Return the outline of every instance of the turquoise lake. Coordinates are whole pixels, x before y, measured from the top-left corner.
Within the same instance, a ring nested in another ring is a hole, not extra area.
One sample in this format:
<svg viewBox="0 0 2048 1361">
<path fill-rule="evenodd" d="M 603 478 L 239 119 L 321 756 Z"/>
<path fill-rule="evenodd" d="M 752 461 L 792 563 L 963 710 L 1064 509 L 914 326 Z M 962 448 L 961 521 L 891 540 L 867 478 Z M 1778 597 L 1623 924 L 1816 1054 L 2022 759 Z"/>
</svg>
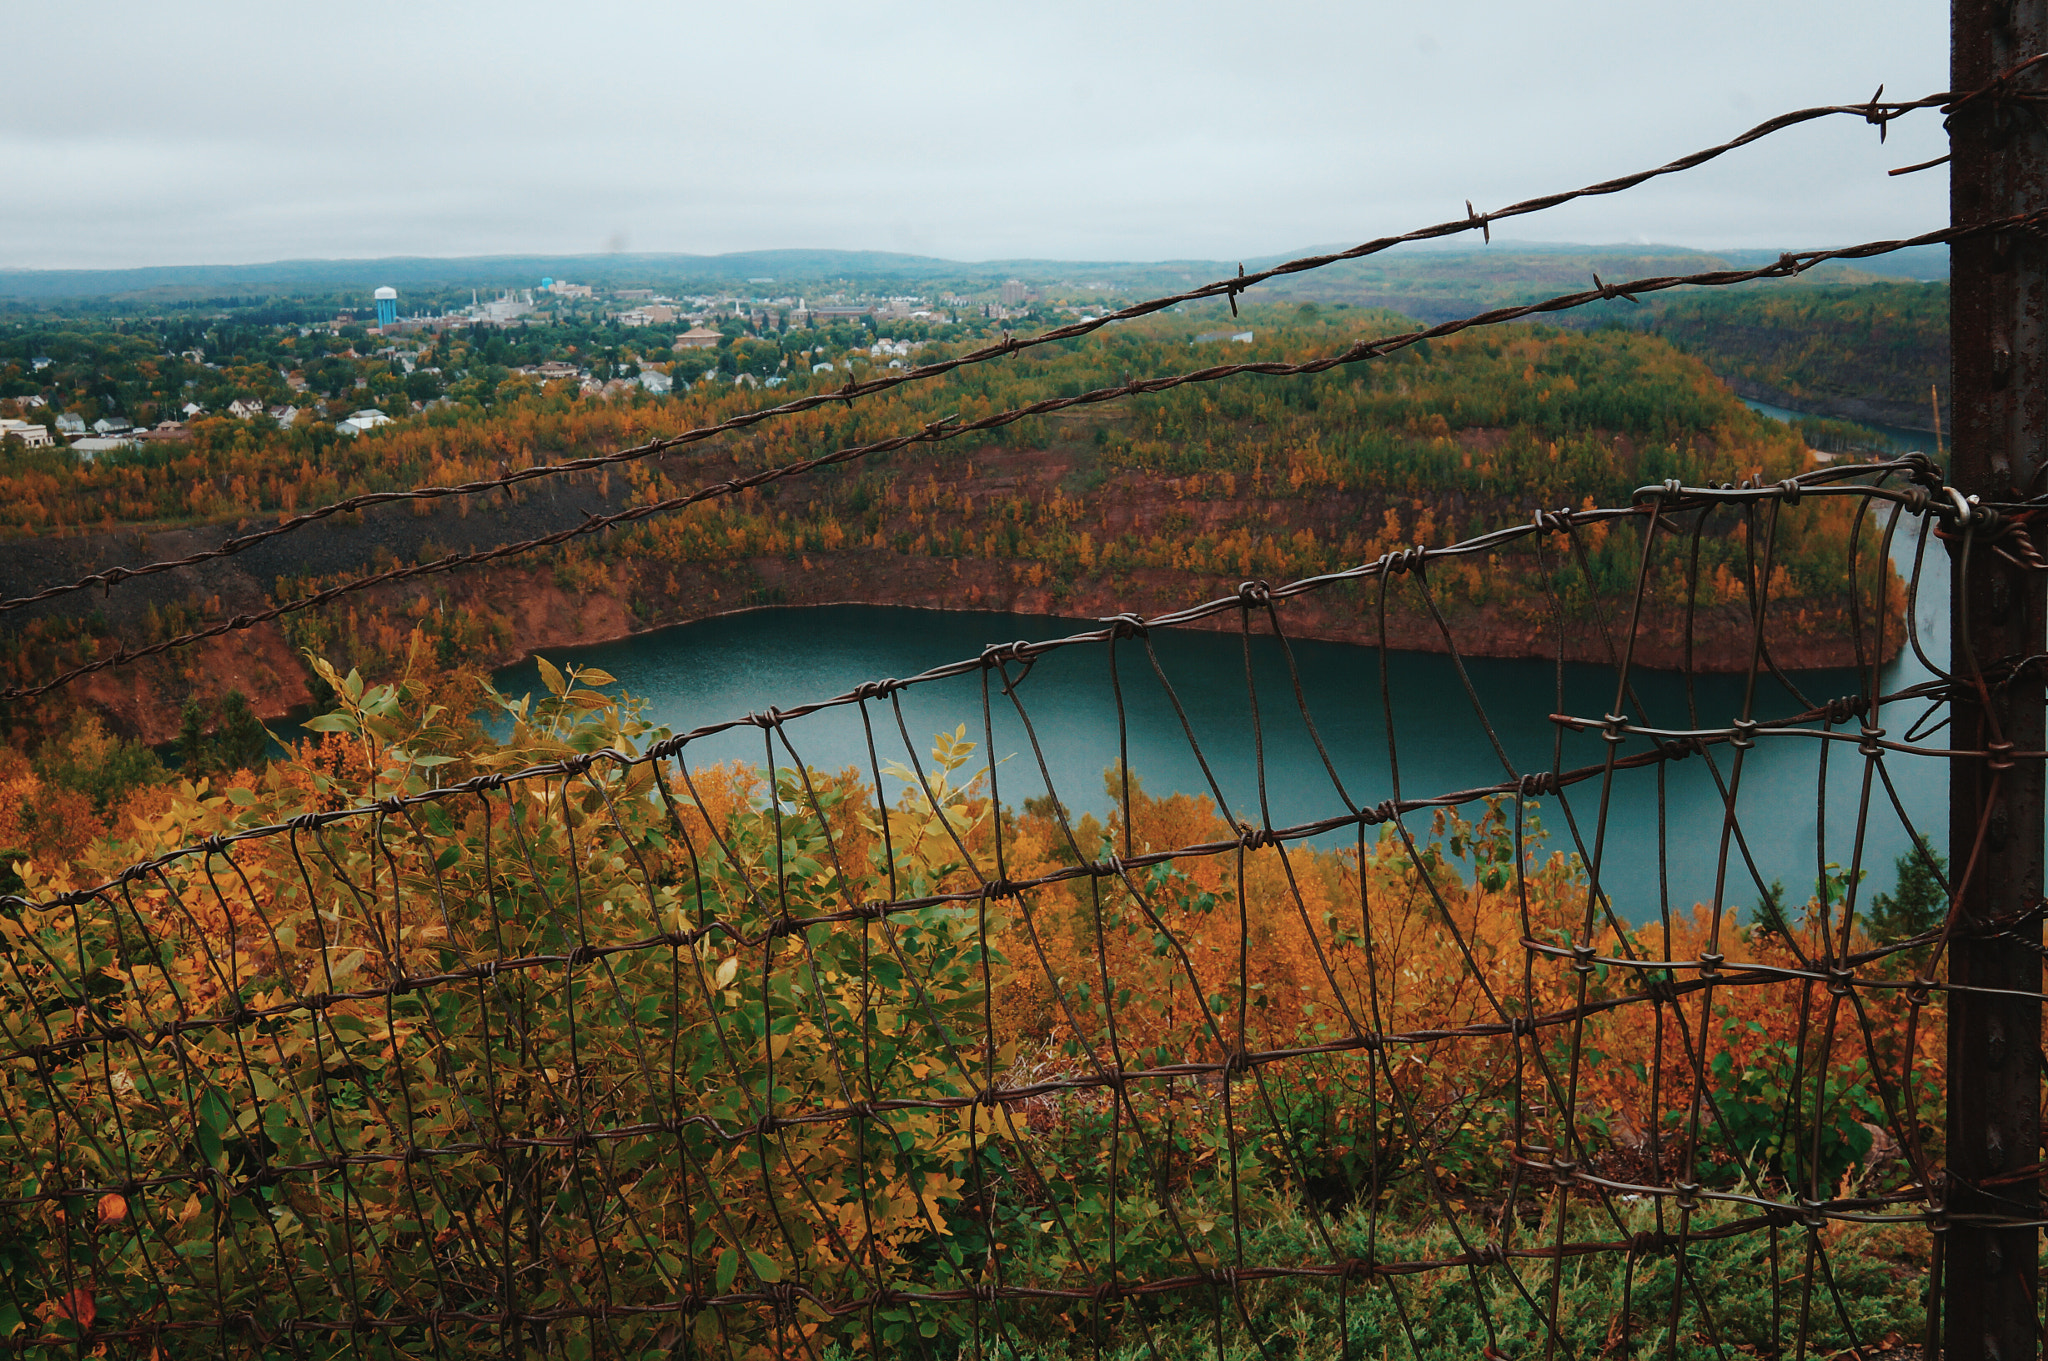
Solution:
<svg viewBox="0 0 2048 1361">
<path fill-rule="evenodd" d="M 1106 648 L 1094 643 L 1043 655 L 1017 688 L 1031 731 L 999 689 L 992 691 L 998 795 L 1010 807 L 1051 792 L 1077 814 L 1111 807 L 1103 776 L 1122 750 L 1149 792 L 1218 793 L 1235 819 L 1278 827 L 1344 814 L 1346 805 L 1310 738 L 1279 643 L 1255 636 L 1248 680 L 1243 640 L 1235 634 L 1159 630 L 1153 640 L 1160 668 L 1186 715 L 1186 730 L 1139 641 L 1116 648 L 1125 722 L 1120 731 Z M 753 610 L 548 655 L 551 662 L 601 667 L 647 706 L 648 717 L 678 732 L 839 695 L 867 681 L 909 676 L 1012 640 L 1053 638 L 1093 627 L 1092 621 L 983 612 L 840 606 Z M 1306 706 L 1350 801 L 1362 808 L 1396 795 L 1411 799 L 1498 783 L 1506 772 L 1449 656 L 1395 652 L 1384 658 L 1396 739 L 1390 748 L 1381 697 L 1381 655 L 1373 648 L 1299 641 L 1292 644 Z M 1656 769 L 1618 774 L 1609 802 L 1601 879 L 1626 917 L 1637 921 L 1713 896 L 1724 805 L 1708 763 L 1696 757 L 1665 765 L 1661 832 Z M 1825 863 L 1851 863 L 1863 764 L 1853 744 L 1804 740 L 1763 738 L 1748 756 L 1738 806 L 1742 834 L 1760 876 L 1803 895 Z M 1507 758 L 1517 772 L 1549 770 L 1560 739 L 1566 769 L 1602 760 L 1599 736 L 1561 735 L 1555 663 L 1470 658 L 1466 672 Z M 970 739 L 983 744 L 981 676 L 973 673 L 901 691 L 902 730 L 887 700 L 866 705 L 880 763 L 905 761 L 904 731 L 925 758 L 934 733 L 966 723 Z M 858 708 L 847 705 L 788 722 L 784 730 L 797 758 L 815 768 L 872 767 Z M 1885 763 L 1907 813 L 1936 847 L 1945 839 L 1946 766 L 1937 760 L 1891 755 Z M 1539 803 L 1552 848 L 1572 850 L 1575 824 L 1590 855 L 1600 809 L 1600 782 L 1592 781 Z M 1872 890 L 1888 889 L 1908 839 L 1880 784 L 1861 853 Z M 1678 674 L 1636 671 L 1632 716 L 1665 727 L 1689 727 L 1686 685 Z M 1612 670 L 1588 665 L 1564 668 L 1562 712 L 1597 718 L 1615 702 Z M 1947 555 L 1930 547 L 1921 616 L 1923 637 L 1938 664 L 1946 648 Z M 768 759 L 762 728 L 744 727 L 691 742 L 691 764 Z M 1740 677 L 1698 677 L 1692 695 L 1702 726 L 1722 726 L 1741 711 Z M 1798 672 L 1792 680 L 1817 702 L 1856 691 L 1852 673 Z M 1796 712 L 1801 706 L 1768 677 L 1758 685 L 1757 716 Z M 1738 851 L 1723 901 L 1746 908 L 1758 895 Z M 1908 649 L 1883 673 L 1888 693 L 1928 674 Z M 499 688 L 512 695 L 541 690 L 532 662 L 498 673 Z M 1897 737 L 1920 713 L 1887 710 L 1883 725 Z M 1893 556 L 1905 566 L 1913 548 L 1903 528 Z M 1715 760 L 1726 778 L 1731 752 L 1718 748 Z M 775 764 L 790 765 L 790 752 L 777 745 Z"/>
</svg>

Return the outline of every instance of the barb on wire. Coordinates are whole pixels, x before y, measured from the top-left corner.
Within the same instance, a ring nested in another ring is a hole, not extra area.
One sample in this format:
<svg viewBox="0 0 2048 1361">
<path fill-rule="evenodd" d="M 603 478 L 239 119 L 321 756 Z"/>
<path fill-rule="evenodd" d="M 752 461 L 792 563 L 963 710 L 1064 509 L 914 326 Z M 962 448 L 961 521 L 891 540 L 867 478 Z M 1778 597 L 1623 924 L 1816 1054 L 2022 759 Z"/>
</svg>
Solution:
<svg viewBox="0 0 2048 1361">
<path fill-rule="evenodd" d="M 1771 264 L 1757 268 L 1638 278 L 1621 284 L 1596 283 L 1595 288 L 1482 312 L 1425 328 L 1356 342 L 1339 351 L 1300 362 L 1258 361 L 1213 366 L 1163 377 L 1139 379 L 1069 397 L 1049 398 L 974 419 L 933 422 L 916 431 L 843 448 L 603 516 L 588 516 L 582 523 L 544 535 L 356 577 L 335 586 L 137 648 L 123 649 L 75 667 L 37 685 L 16 685 L 0 691 L 0 699 L 33 699 L 91 674 L 246 629 L 362 591 L 410 579 L 506 559 L 677 510 L 741 490 L 801 476 L 821 468 L 921 444 L 935 444 L 1058 411 L 1243 376 L 1302 376 L 1381 358 L 1421 342 L 1588 305 L 1614 297 L 1686 287 L 1720 287 L 1758 280 L 1795 277 L 1829 261 L 1868 258 L 1922 245 L 1948 243 L 2001 232 L 2039 229 L 2048 222 L 2048 212 L 2035 212 L 1993 222 L 1941 229 L 1909 238 L 1872 242 L 1831 250 L 1787 253 Z"/>
</svg>

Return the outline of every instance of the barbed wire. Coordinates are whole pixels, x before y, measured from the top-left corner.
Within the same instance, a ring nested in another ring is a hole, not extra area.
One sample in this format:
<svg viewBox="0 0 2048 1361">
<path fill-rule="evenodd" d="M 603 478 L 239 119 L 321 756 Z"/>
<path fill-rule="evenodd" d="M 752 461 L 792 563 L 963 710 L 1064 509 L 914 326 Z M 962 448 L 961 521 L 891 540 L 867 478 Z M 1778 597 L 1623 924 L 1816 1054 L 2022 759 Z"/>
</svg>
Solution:
<svg viewBox="0 0 2048 1361">
<path fill-rule="evenodd" d="M 601 516 L 587 513 L 583 522 L 546 534 L 354 577 L 336 585 L 137 648 L 127 648 L 62 671 L 45 682 L 0 689 L 0 700 L 29 700 L 61 688 L 82 677 L 265 623 L 376 587 L 519 556 L 742 491 L 809 474 L 818 469 L 918 445 L 934 444 L 1007 426 L 1032 417 L 1243 376 L 1306 376 L 1380 358 L 1425 341 L 1612 300 L 1684 287 L 1722 287 L 1759 280 L 1791 278 L 1831 261 L 1869 258 L 1923 245 L 1951 243 L 2013 231 L 2039 232 L 2048 221 L 2048 212 L 2034 212 L 1986 223 L 1945 228 L 1908 238 L 1871 242 L 1832 250 L 1787 253 L 1771 264 L 1748 269 L 1646 277 L 1615 284 L 1595 279 L 1593 288 L 1473 314 L 1420 329 L 1356 341 L 1341 350 L 1304 361 L 1256 361 L 1210 366 L 1164 377 L 1139 378 L 1067 397 L 1048 398 L 964 421 L 951 417 L 925 424 L 920 430 L 846 447 Z"/>
<path fill-rule="evenodd" d="M 2048 57 L 2021 63 L 1982 88 L 1960 97 L 1946 91 L 1909 101 L 1881 102 L 1882 85 L 1866 104 L 1818 106 L 1779 114 L 1728 140 L 1661 165 L 1574 189 L 1542 195 L 1481 214 L 1467 202 L 1467 215 L 1396 235 L 1380 237 L 1341 251 L 1304 256 L 1246 274 L 1241 265 L 1238 274 L 1020 338 L 1010 335 L 960 356 L 858 381 L 850 378 L 843 386 L 613 452 L 535 466 L 461 484 L 359 494 L 293 515 L 274 526 L 229 538 L 208 550 L 131 567 L 117 566 L 25 595 L 0 598 L 1 613 L 65 595 L 222 559 L 325 519 L 389 503 L 486 494 L 538 479 L 601 469 L 642 460 L 782 418 L 886 392 L 1064 340 L 1082 338 L 1108 326 L 1162 312 L 1184 303 L 1225 297 L 1235 315 L 1237 296 L 1261 283 L 1379 254 L 1398 245 L 1438 240 L 1478 229 L 1489 243 L 1491 224 L 1545 211 L 1582 199 L 1624 192 L 1655 179 L 1688 171 L 1774 134 L 1821 119 L 1844 115 L 1862 118 L 1885 135 L 1891 122 L 1920 109 L 1949 110 L 1982 99 L 2033 100 L 2034 93 L 2012 89 L 2015 79 Z M 738 481 L 721 485 L 721 495 L 752 484 Z"/>
</svg>

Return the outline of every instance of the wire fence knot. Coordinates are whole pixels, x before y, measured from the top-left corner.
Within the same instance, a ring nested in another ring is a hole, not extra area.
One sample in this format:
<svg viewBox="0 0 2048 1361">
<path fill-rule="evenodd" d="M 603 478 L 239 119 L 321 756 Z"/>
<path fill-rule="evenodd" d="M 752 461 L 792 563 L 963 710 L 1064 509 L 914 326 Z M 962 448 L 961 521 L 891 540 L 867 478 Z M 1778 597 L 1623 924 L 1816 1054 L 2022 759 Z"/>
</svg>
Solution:
<svg viewBox="0 0 2048 1361">
<path fill-rule="evenodd" d="M 1663 1230 L 1646 1230 L 1634 1234 L 1629 1241 L 1629 1251 L 1632 1255 L 1641 1256 L 1664 1255 L 1674 1249 L 1677 1239 Z"/>
<path fill-rule="evenodd" d="M 1009 662 L 1029 662 L 1035 659 L 1037 652 L 1036 645 L 1027 640 L 1017 640 L 1012 642 L 990 645 L 984 648 L 980 660 L 983 668 L 996 667 Z"/>
<path fill-rule="evenodd" d="M 1421 570 L 1426 564 L 1427 550 L 1419 544 L 1412 547 L 1383 554 L 1379 561 L 1380 570 L 1389 575 L 1399 575 Z"/>
</svg>

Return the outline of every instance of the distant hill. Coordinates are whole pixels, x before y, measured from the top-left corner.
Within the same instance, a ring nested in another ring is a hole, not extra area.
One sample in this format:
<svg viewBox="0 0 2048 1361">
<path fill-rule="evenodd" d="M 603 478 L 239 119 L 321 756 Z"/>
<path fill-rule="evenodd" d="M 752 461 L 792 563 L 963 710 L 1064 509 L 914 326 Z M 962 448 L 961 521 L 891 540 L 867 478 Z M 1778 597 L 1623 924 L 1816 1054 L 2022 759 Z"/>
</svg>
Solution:
<svg viewBox="0 0 2048 1361">
<path fill-rule="evenodd" d="M 1063 261 L 1026 259 L 968 262 L 892 252 L 789 249 L 712 255 L 624 254 L 566 256 L 398 257 L 89 270 L 0 270 L 0 299 L 33 305 L 91 302 L 137 305 L 372 289 L 387 284 L 406 291 L 532 286 L 545 276 L 603 287 L 726 288 L 759 278 L 782 288 L 841 283 L 867 291 L 952 285 L 972 289 L 1015 278 L 1037 286 L 1104 287 L 1122 295 L 1166 293 L 1235 273 L 1239 261 Z M 1401 249 L 1273 283 L 1266 294 L 1394 308 L 1430 322 L 1482 306 L 1533 298 L 1583 285 L 1595 269 L 1608 279 L 1749 265 L 1777 258 L 1773 251 L 1705 252 L 1674 246 L 1547 244 L 1502 241 L 1485 247 L 1460 243 Z M 1946 252 L 1927 248 L 1827 273 L 1833 282 L 1860 282 L 1872 277 L 1946 278 Z M 1252 270 L 1338 245 L 1243 261 Z"/>
</svg>

